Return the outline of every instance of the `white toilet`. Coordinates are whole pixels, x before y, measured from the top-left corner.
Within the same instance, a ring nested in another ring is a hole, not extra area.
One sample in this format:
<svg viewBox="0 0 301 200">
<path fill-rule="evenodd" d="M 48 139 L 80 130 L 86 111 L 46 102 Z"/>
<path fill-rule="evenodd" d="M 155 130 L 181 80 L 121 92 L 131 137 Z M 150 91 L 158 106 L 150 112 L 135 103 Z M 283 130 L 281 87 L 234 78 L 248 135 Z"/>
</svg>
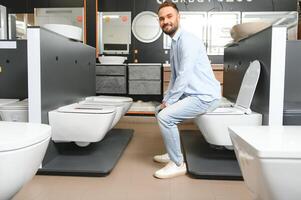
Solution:
<svg viewBox="0 0 301 200">
<path fill-rule="evenodd" d="M 301 126 L 283 126 L 273 127 L 269 126 L 239 127 L 231 126 L 229 129 L 230 134 L 234 147 L 235 153 L 237 158 L 246 184 L 253 196 L 253 199 L 260 200 L 301 200 L 301 192 L 300 188 L 301 184 Z"/>
<path fill-rule="evenodd" d="M 0 106 L 1 106 L 12 103 L 19 101 L 19 99 L 0 99 Z"/>
<path fill-rule="evenodd" d="M 22 101 L 17 101 L 15 100 L 10 103 L 5 103 L 7 104 L 0 105 L 0 116 L 3 121 L 23 122 L 28 122 L 28 100 L 26 99 Z"/>
<path fill-rule="evenodd" d="M 0 121 L 0 200 L 4 200 L 11 199 L 22 187 L 25 184 L 34 176 L 40 166 L 45 154 L 51 135 L 51 130 L 50 126 L 41 124 L 35 124 L 15 122 L 8 122 Z"/>
<path fill-rule="evenodd" d="M 7 104 L 13 103 L 19 101 L 19 99 L 0 99 L 0 107 L 2 107 Z M 0 116 L 0 121 L 2 121 L 1 117 L 1 113 Z"/>
<path fill-rule="evenodd" d="M 93 108 L 93 106 L 100 106 L 105 107 L 109 106 L 111 107 L 115 107 L 116 111 L 116 113 L 110 128 L 111 129 L 117 124 L 123 115 L 124 105 L 120 103 L 114 103 L 116 104 L 109 103 L 105 103 L 89 101 L 82 101 L 78 103 L 83 106 L 87 106 L 91 108 Z"/>
<path fill-rule="evenodd" d="M 111 126 L 111 129 L 118 123 L 120 119 L 124 116 L 131 106 L 133 102 L 133 99 L 128 97 L 112 96 L 108 96 L 100 95 L 102 96 L 97 96 L 87 97 L 84 101 L 78 102 L 81 104 L 88 105 L 92 105 L 111 106 L 116 107 L 116 113 L 115 117 Z"/>
<path fill-rule="evenodd" d="M 55 142 L 75 142 L 79 146 L 83 147 L 88 146 L 92 142 L 97 142 L 102 140 L 106 134 L 110 129 L 114 119 L 116 112 L 116 108 L 114 107 L 92 105 L 94 106 L 84 105 L 76 103 L 70 105 L 64 106 L 57 109 L 49 112 L 49 123 L 52 128 L 52 140 Z"/>
<path fill-rule="evenodd" d="M 113 105 L 118 105 L 122 104 L 124 109 L 123 110 L 122 115 L 123 117 L 130 108 L 133 102 L 133 99 L 129 97 L 113 96 L 109 96 L 102 95 L 98 96 L 87 97 L 84 102 L 89 102 L 100 103 L 104 105 L 110 105 L 115 106 Z"/>
<path fill-rule="evenodd" d="M 199 116 L 195 118 L 195 122 L 203 135 L 206 141 L 211 144 L 219 146 L 223 146 L 229 149 L 233 149 L 231 140 L 228 131 L 228 126 L 233 125 L 262 125 L 262 115 L 258 113 L 250 111 L 250 107 L 255 91 L 259 77 L 260 73 L 260 63 L 256 60 L 251 63 L 246 72 L 243 79 L 238 95 L 237 100 L 233 107 L 219 107 L 213 111 Z"/>
</svg>

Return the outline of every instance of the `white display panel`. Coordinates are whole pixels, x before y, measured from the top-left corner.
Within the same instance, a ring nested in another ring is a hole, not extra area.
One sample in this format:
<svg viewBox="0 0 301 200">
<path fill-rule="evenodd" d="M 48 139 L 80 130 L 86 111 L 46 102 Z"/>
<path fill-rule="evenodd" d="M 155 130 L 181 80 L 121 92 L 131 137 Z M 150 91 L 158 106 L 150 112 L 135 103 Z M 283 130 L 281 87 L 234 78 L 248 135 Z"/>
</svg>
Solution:
<svg viewBox="0 0 301 200">
<path fill-rule="evenodd" d="M 207 51 L 208 55 L 223 55 L 224 53 L 224 46 L 229 43 L 233 40 L 230 34 L 230 31 L 233 26 L 237 24 L 240 24 L 241 20 L 241 13 L 239 12 L 208 12 L 208 39 L 207 41 L 208 47 Z"/>
<path fill-rule="evenodd" d="M 83 38 L 84 36 L 84 8 L 80 7 L 81 8 L 36 8 L 34 11 L 34 21 L 36 26 L 42 26 L 46 24 L 62 24 L 76 26 L 82 29 L 83 31 Z M 84 42 L 84 37 L 83 40 Z"/>
<path fill-rule="evenodd" d="M 0 5 L 0 39 L 7 39 L 7 20 L 6 16 L 7 14 L 6 7 Z"/>
<path fill-rule="evenodd" d="M 297 11 L 293 11 L 291 12 L 242 12 L 242 23 L 255 22 L 266 22 L 271 24 L 272 25 L 283 25 L 287 27 L 288 35 L 288 40 L 297 40 L 298 28 L 298 13 Z"/>
<path fill-rule="evenodd" d="M 129 44 L 131 44 L 131 12 L 100 12 L 99 15 L 99 41 L 100 49 L 101 53 L 118 54 L 128 54 L 129 52 Z"/>
<path fill-rule="evenodd" d="M 190 12 L 186 11 L 188 12 L 180 12 L 180 26 L 185 30 L 197 36 L 201 40 L 205 43 L 206 42 L 207 30 L 207 13 L 205 12 Z M 163 48 L 166 49 L 170 49 L 171 45 L 171 39 L 168 35 L 164 34 L 163 43 Z"/>
</svg>

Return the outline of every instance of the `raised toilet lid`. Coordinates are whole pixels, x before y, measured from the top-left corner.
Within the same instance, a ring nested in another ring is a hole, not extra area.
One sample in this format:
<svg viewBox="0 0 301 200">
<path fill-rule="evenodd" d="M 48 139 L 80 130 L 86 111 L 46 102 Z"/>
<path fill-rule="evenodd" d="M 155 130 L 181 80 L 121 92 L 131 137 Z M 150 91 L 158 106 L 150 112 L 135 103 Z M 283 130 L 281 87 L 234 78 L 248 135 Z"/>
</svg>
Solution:
<svg viewBox="0 0 301 200">
<path fill-rule="evenodd" d="M 260 62 L 257 60 L 256 60 L 251 63 L 250 64 L 246 72 L 245 73 L 240 89 L 238 95 L 235 105 L 238 106 L 242 107 L 246 109 L 249 109 L 251 105 L 252 100 L 256 89 L 257 84 L 260 74 L 261 67 L 260 66 Z"/>
<path fill-rule="evenodd" d="M 89 105 L 74 103 L 76 104 L 73 104 L 61 107 L 58 110 L 58 112 L 71 113 L 78 113 L 95 114 L 103 114 L 112 113 L 116 111 L 115 107 L 109 106 L 93 105 Z"/>
<path fill-rule="evenodd" d="M 87 97 L 86 100 L 88 101 L 92 101 L 109 102 L 114 102 L 118 103 L 127 102 L 132 102 L 133 100 L 132 98 L 128 97 L 115 96 L 111 96 L 99 95 L 101 96 L 97 96 Z"/>
<path fill-rule="evenodd" d="M 28 109 L 28 101 L 18 101 L 11 103 L 0 106 L 0 109 L 3 110 L 24 110 Z"/>
<path fill-rule="evenodd" d="M 4 106 L 2 105 L 13 103 L 19 101 L 19 99 L 0 99 L 0 106 Z"/>
<path fill-rule="evenodd" d="M 250 126 L 246 127 L 240 126 L 229 127 L 230 134 L 234 136 L 238 140 L 239 140 L 246 149 L 250 149 L 255 155 L 261 158 L 280 158 L 284 159 L 289 158 L 301 159 L 301 126 L 280 126 L 276 127 L 268 126 Z"/>
<path fill-rule="evenodd" d="M 14 122 L 6 122 L 0 121 L 0 152 L 5 152 L 19 149 L 34 145 L 35 144 L 39 143 L 48 138 L 51 136 L 51 128 L 49 125 L 39 124 L 28 123 Z"/>
</svg>

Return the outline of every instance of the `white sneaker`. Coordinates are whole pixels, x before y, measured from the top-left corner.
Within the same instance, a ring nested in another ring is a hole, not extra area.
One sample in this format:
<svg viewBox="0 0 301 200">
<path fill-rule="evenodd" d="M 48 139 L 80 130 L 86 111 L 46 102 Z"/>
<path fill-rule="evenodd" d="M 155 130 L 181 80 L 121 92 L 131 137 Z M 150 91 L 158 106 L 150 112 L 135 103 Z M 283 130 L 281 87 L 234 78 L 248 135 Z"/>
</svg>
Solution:
<svg viewBox="0 0 301 200">
<path fill-rule="evenodd" d="M 174 162 L 170 161 L 166 166 L 159 170 L 155 172 L 154 176 L 161 179 L 170 178 L 177 177 L 175 176 L 185 175 L 187 171 L 186 166 L 187 165 L 183 162 L 180 166 L 177 166 Z"/>
<path fill-rule="evenodd" d="M 154 156 L 153 159 L 155 161 L 161 163 L 167 163 L 171 160 L 170 159 L 167 153 L 166 154 L 158 155 Z"/>
</svg>

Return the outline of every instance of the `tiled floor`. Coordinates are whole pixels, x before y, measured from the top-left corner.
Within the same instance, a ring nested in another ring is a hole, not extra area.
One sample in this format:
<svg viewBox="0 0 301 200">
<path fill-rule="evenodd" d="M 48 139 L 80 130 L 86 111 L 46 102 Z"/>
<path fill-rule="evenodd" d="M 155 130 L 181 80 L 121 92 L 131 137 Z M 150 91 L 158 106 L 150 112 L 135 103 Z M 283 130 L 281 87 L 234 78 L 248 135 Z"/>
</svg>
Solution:
<svg viewBox="0 0 301 200">
<path fill-rule="evenodd" d="M 153 117 L 124 117 L 122 121 L 117 126 L 120 128 L 131 128 L 136 129 L 132 140 L 115 168 L 109 176 L 100 178 L 81 177 L 47 176 L 35 176 L 33 180 L 23 187 L 23 188 L 14 198 L 14 200 L 76 200 L 104 199 L 105 200 L 166 200 L 251 200 L 251 197 L 244 183 L 240 181 L 221 181 L 193 179 L 188 176 L 184 176 L 167 180 L 160 180 L 153 177 L 153 173 L 164 165 L 152 162 L 152 156 L 159 153 L 163 153 L 164 149 L 159 130 Z M 186 123 L 180 128 L 191 129 L 195 129 L 194 125 L 190 123 Z"/>
</svg>

